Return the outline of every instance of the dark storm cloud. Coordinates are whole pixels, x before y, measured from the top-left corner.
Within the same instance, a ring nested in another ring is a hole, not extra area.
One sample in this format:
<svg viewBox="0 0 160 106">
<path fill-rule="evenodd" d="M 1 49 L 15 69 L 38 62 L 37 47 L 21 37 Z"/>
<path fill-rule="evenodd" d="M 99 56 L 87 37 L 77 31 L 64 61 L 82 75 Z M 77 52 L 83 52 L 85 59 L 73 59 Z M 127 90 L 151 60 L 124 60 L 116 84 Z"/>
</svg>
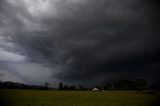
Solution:
<svg viewBox="0 0 160 106">
<path fill-rule="evenodd" d="M 7 32 L 3 35 L 11 37 L 10 42 L 14 43 L 19 49 L 19 53 L 27 57 L 27 61 L 40 63 L 53 69 L 53 77 L 61 81 L 70 82 L 94 81 L 93 82 L 103 81 L 121 78 L 145 78 L 155 81 L 159 79 L 156 77 L 159 67 L 159 36 L 160 32 L 158 3 L 145 0 L 74 0 L 59 0 L 47 1 L 51 5 L 48 10 L 44 13 L 40 11 L 39 13 L 30 12 L 24 2 L 19 1 L 14 3 L 8 2 L 2 2 L 0 17 L 2 21 L 1 28 L 6 28 Z M 56 67 L 56 73 L 54 72 Z M 12 33 L 8 32 L 12 31 Z"/>
</svg>

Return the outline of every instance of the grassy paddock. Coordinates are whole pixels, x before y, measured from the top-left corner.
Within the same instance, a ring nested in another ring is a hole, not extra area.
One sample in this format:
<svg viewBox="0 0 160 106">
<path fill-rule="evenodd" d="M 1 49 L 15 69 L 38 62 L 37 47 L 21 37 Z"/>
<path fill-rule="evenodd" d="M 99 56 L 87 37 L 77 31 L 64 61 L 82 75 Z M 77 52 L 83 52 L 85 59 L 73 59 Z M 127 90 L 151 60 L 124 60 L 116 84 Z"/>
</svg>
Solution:
<svg viewBox="0 0 160 106">
<path fill-rule="evenodd" d="M 4 106 L 49 106 L 152 106 L 152 102 L 157 98 L 159 94 L 154 94 L 154 95 L 143 93 L 139 91 L 66 91 L 46 90 L 17 90 L 1 89 L 0 91 L 1 101 L 1 105 L 3 101 L 4 104 L 5 102 Z"/>
</svg>

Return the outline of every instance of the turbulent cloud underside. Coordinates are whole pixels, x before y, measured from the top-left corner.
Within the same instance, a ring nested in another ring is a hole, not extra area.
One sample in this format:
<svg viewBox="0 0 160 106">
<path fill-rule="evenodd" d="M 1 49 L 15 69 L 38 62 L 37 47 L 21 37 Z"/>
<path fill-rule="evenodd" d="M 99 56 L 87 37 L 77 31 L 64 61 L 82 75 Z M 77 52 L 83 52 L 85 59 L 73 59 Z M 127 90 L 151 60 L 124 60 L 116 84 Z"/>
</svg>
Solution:
<svg viewBox="0 0 160 106">
<path fill-rule="evenodd" d="M 158 74 L 160 61 L 159 54 L 159 38 L 160 30 L 158 1 L 142 0 L 15 0 L 2 0 L 0 3 L 0 64 L 0 72 L 3 73 L 1 70 L 7 70 L 6 73 L 14 75 L 24 82 L 33 83 L 48 81 L 62 81 L 68 83 L 76 83 L 93 84 L 99 82 L 104 82 L 121 78 L 129 78 L 133 79 L 138 78 L 143 78 L 155 83 L 157 83 L 159 79 Z M 6 64 L 6 67 L 1 67 Z"/>
</svg>

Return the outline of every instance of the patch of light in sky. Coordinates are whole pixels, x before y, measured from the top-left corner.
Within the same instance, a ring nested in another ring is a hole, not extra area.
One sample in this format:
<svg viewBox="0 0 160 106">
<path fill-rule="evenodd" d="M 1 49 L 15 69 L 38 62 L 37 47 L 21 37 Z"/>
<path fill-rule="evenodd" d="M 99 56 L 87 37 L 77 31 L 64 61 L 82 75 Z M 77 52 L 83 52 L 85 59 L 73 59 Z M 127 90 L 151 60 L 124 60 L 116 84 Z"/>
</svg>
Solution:
<svg viewBox="0 0 160 106">
<path fill-rule="evenodd" d="M 11 52 L 7 51 L 2 48 L 0 48 L 0 60 L 3 61 L 21 61 L 25 60 L 25 57 L 21 55 Z"/>
<path fill-rule="evenodd" d="M 48 0 L 24 0 L 27 6 L 30 13 L 34 16 L 35 16 L 46 13 L 50 8 L 51 7 L 51 3 L 50 2 L 52 1 Z M 53 7 L 52 6 L 52 11 L 54 11 Z"/>
</svg>

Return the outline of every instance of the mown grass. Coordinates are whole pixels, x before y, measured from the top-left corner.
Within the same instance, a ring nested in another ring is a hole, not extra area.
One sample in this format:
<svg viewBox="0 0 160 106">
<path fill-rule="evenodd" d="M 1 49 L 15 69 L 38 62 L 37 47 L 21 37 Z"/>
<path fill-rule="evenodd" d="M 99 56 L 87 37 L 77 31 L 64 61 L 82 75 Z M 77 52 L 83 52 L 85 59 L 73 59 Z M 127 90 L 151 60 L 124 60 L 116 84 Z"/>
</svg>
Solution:
<svg viewBox="0 0 160 106">
<path fill-rule="evenodd" d="M 96 91 L 98 92 L 92 91 L 66 91 L 46 90 L 16 90 L 2 89 L 0 90 L 1 96 L 1 104 L 4 103 L 3 105 L 5 106 L 9 105 L 7 106 L 152 106 L 152 102 L 156 99 L 158 95 L 157 94 L 155 95 L 146 94 L 138 91 Z"/>
</svg>

